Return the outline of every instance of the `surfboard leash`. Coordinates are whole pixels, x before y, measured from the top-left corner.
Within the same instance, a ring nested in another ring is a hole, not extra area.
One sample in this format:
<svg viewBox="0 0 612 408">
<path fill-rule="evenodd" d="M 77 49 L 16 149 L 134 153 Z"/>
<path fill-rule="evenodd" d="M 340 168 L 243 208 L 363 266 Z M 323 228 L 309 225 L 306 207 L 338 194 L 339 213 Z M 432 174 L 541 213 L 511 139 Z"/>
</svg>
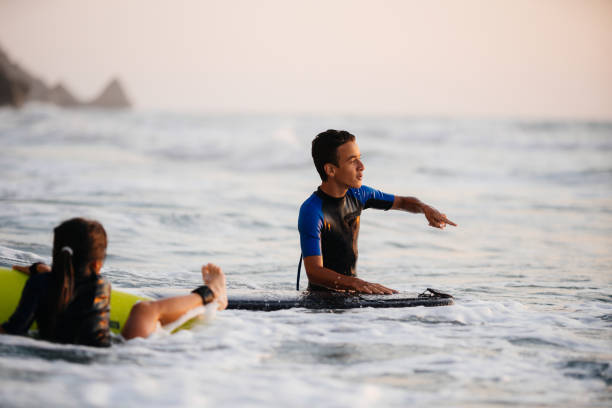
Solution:
<svg viewBox="0 0 612 408">
<path fill-rule="evenodd" d="M 299 291 L 300 276 L 302 261 L 303 256 L 304 255 L 300 254 L 300 257 L 298 265 L 297 275 L 296 290 Z"/>
</svg>

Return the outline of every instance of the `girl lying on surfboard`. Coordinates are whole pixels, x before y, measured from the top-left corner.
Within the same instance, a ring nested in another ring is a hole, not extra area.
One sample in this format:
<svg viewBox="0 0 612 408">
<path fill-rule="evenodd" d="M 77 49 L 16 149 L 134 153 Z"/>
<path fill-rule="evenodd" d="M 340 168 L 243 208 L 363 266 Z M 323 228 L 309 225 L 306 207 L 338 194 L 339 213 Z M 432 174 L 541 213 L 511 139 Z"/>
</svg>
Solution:
<svg viewBox="0 0 612 408">
<path fill-rule="evenodd" d="M 111 284 L 99 274 L 106 255 L 107 235 L 102 225 L 96 221 L 79 218 L 73 218 L 62 223 L 54 229 L 53 258 L 52 267 L 42 264 L 34 264 L 29 268 L 16 266 L 12 268 L 31 275 L 24 287 L 18 307 L 9 320 L 0 326 L 0 333 L 25 334 L 36 319 L 41 338 L 50 341 L 104 347 L 111 346 L 109 322 Z M 147 337 L 156 330 L 158 326 L 173 322 L 192 309 L 214 301 L 218 303 L 218 310 L 226 309 L 227 303 L 225 277 L 220 268 L 211 263 L 202 267 L 203 285 L 186 295 L 136 303 L 132 308 L 121 333 L 124 338 Z"/>
</svg>

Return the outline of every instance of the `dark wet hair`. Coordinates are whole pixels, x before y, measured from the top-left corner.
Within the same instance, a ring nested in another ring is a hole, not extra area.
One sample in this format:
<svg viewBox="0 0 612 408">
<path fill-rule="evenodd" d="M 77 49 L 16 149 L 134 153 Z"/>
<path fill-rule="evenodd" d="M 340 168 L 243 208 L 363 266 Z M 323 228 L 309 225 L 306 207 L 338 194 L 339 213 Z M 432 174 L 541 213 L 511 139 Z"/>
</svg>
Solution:
<svg viewBox="0 0 612 408">
<path fill-rule="evenodd" d="M 66 308 L 74 296 L 75 282 L 90 279 L 97 279 L 91 263 L 105 258 L 107 245 L 107 233 L 99 222 L 82 218 L 74 218 L 63 222 L 54 229 L 53 257 L 51 274 L 53 282 L 49 299 L 49 307 L 43 322 L 39 322 L 42 336 L 47 337 L 54 337 L 57 318 Z"/>
<path fill-rule="evenodd" d="M 339 130 L 330 129 L 317 135 L 312 142 L 312 155 L 315 166 L 322 180 L 326 181 L 328 178 L 323 166 L 327 163 L 331 163 L 338 166 L 338 162 L 337 151 L 338 147 L 347 142 L 355 140 L 355 136 L 344 130 Z"/>
</svg>

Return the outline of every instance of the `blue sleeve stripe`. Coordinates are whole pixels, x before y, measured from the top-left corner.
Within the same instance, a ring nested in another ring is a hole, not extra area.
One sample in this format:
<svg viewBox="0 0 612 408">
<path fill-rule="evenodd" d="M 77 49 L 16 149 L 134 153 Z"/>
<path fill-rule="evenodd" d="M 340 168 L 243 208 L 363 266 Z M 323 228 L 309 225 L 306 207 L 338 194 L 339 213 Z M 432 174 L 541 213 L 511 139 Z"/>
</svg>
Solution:
<svg viewBox="0 0 612 408">
<path fill-rule="evenodd" d="M 353 193 L 357 196 L 363 207 L 364 208 L 374 208 L 388 210 L 393 205 L 394 199 L 394 195 L 382 192 L 382 191 L 374 189 L 368 186 L 363 185 L 358 189 L 352 189 Z"/>
<path fill-rule="evenodd" d="M 300 235 L 300 243 L 303 257 L 312 256 L 319 256 L 322 254 L 320 245 L 321 239 L 320 235 L 323 222 L 322 207 L 322 202 L 320 198 L 314 194 L 301 205 L 298 223 L 298 228 Z"/>
</svg>

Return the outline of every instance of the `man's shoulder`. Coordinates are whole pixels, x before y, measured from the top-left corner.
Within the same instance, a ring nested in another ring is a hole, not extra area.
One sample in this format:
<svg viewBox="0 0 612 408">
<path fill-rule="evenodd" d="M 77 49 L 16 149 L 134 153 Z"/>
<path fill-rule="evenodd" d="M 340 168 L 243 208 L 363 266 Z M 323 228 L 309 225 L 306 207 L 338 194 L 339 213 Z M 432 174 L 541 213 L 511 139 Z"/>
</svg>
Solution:
<svg viewBox="0 0 612 408">
<path fill-rule="evenodd" d="M 360 187 L 356 188 L 349 188 L 347 192 L 347 196 L 348 195 L 359 197 L 362 197 L 370 194 L 374 191 L 376 191 L 375 189 L 369 186 L 365 185 L 361 185 Z"/>
<path fill-rule="evenodd" d="M 300 231 L 307 230 L 314 228 L 322 222 L 323 215 L 322 214 L 322 201 L 320 197 L 314 192 L 308 199 L 304 201 L 300 208 L 298 220 L 298 227 Z"/>
<path fill-rule="evenodd" d="M 321 208 L 322 202 L 321 198 L 318 196 L 316 191 L 315 191 L 303 202 L 300 208 L 300 214 L 304 211 L 311 211 L 316 210 Z"/>
<path fill-rule="evenodd" d="M 357 188 L 349 188 L 349 190 L 347 191 L 354 193 L 366 192 L 375 190 L 374 188 L 364 184 Z"/>
</svg>

